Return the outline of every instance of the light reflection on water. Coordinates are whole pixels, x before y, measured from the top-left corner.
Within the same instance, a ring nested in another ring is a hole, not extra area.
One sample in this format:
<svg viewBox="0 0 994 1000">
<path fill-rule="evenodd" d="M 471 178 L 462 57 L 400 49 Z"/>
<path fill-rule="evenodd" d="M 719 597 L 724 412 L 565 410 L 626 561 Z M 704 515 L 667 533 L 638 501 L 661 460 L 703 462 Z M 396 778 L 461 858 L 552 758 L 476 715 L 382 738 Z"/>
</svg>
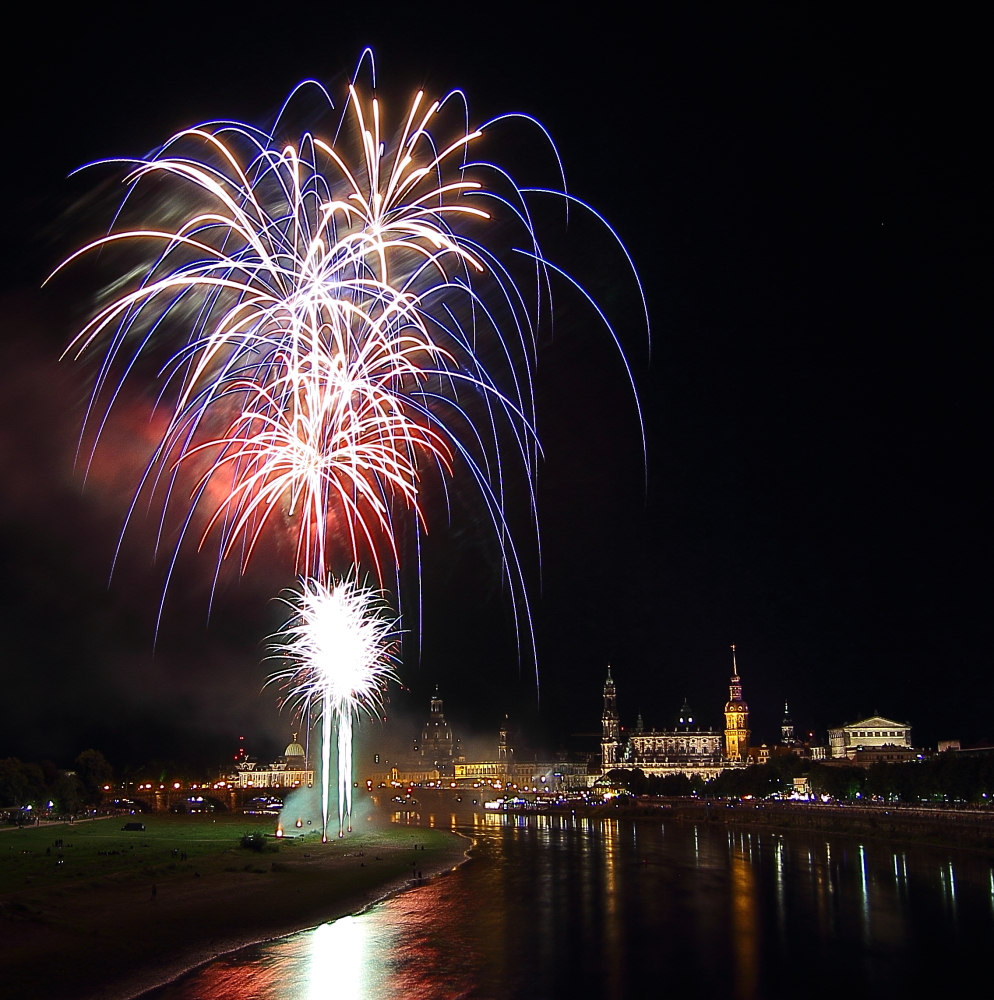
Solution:
<svg viewBox="0 0 994 1000">
<path fill-rule="evenodd" d="M 156 1000 L 445 1000 L 656 996 L 682 987 L 747 1000 L 800 989 L 809 996 L 837 995 L 842 989 L 875 988 L 889 995 L 947 989 L 950 971 L 967 978 L 994 943 L 994 869 L 989 858 L 846 839 L 638 821 L 485 814 L 461 817 L 461 828 L 477 838 L 474 860 L 454 873 L 387 900 L 366 912 L 224 958 L 147 996 Z"/>
</svg>

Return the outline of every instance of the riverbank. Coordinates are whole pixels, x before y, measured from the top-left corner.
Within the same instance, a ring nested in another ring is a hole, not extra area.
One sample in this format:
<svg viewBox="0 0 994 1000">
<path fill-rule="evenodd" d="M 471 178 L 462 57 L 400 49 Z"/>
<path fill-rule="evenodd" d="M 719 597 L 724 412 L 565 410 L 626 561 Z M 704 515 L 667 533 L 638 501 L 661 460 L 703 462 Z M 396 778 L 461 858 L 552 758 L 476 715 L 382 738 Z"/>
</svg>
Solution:
<svg viewBox="0 0 994 1000">
<path fill-rule="evenodd" d="M 224 953 L 294 932 L 357 911 L 411 883 L 413 877 L 431 878 L 465 861 L 468 841 L 447 831 L 374 826 L 323 846 L 315 835 L 280 842 L 277 850 L 250 851 L 237 846 L 245 819 L 142 818 L 147 830 L 131 835 L 114 828 L 82 838 L 78 826 L 19 833 L 0 861 L 6 879 L 0 899 L 0 978 L 4 993 L 28 1000 L 128 1000 Z M 63 840 L 66 858 L 43 854 L 30 838 L 32 833 L 49 841 Z M 22 880 L 16 864 L 38 864 Z M 32 884 L 48 875 L 47 884 Z"/>
<path fill-rule="evenodd" d="M 815 831 L 886 840 L 897 843 L 975 851 L 994 855 L 994 813 L 988 810 L 931 809 L 877 805 L 868 806 L 798 802 L 745 802 L 729 807 L 723 802 L 674 805 L 673 812 L 676 818 L 694 822 L 715 821 L 729 825 L 789 831 Z"/>
</svg>

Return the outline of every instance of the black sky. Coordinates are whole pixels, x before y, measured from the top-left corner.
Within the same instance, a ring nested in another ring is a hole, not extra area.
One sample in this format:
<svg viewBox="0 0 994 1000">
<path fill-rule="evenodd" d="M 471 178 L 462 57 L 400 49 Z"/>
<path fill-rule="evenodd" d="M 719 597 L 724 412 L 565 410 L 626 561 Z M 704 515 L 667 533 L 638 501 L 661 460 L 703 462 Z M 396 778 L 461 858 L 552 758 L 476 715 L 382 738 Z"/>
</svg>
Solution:
<svg viewBox="0 0 994 1000">
<path fill-rule="evenodd" d="M 424 563 L 424 652 L 394 707 L 419 711 L 435 682 L 443 684 L 449 714 L 467 728 L 492 729 L 506 710 L 548 748 L 596 726 L 605 664 L 613 663 L 624 720 L 668 724 L 686 694 L 703 720 L 718 723 L 734 641 L 758 738 L 772 739 L 785 698 L 800 726 L 818 730 L 875 710 L 913 723 L 917 741 L 991 736 L 987 511 L 982 506 L 989 424 L 980 299 L 986 251 L 980 27 L 966 19 L 761 18 L 714 9 L 698 18 L 645 21 L 633 10 L 601 8 L 597 16 L 457 15 L 384 7 L 361 24 L 314 12 L 299 22 L 248 7 L 181 19 L 78 11 L 71 20 L 25 19 L 18 55 L 4 65 L 3 227 L 0 314 L 3 357 L 0 438 L 0 753 L 65 762 L 91 744 L 120 764 L 162 759 L 213 764 L 245 730 L 264 752 L 284 738 L 271 698 L 261 697 L 260 643 L 279 617 L 270 599 L 292 576 L 275 561 L 224 590 L 206 629 L 205 562 L 184 564 L 154 657 L 151 643 L 162 572 L 137 548 L 110 590 L 105 583 L 127 483 L 83 492 L 70 466 L 85 383 L 56 356 L 91 303 L 72 285 L 41 292 L 44 275 L 107 217 L 70 211 L 91 182 L 65 180 L 75 166 L 101 156 L 141 154 L 184 125 L 222 116 L 266 123 L 294 82 L 308 75 L 339 85 L 366 43 L 376 48 L 381 87 L 465 88 L 476 122 L 507 109 L 536 115 L 556 138 L 572 191 L 601 210 L 625 240 L 647 287 L 653 336 L 651 364 L 624 268 L 586 243 L 580 225 L 559 248 L 618 319 L 646 414 L 649 488 L 645 491 L 637 426 L 620 368 L 586 310 L 561 292 L 555 338 L 540 358 L 542 586 L 533 588 L 541 681 L 540 708 L 528 664 L 519 672 L 507 603 L 477 534 L 461 523 L 433 528 Z"/>
</svg>

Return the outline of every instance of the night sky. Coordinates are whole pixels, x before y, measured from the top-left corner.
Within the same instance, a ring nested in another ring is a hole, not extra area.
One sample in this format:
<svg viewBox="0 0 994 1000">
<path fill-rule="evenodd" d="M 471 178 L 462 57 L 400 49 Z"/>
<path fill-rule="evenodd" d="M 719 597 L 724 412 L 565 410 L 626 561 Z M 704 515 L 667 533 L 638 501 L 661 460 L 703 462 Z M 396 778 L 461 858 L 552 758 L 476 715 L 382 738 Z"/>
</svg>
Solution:
<svg viewBox="0 0 994 1000">
<path fill-rule="evenodd" d="M 464 88 L 475 123 L 508 109 L 537 116 L 557 141 L 571 191 L 605 214 L 626 243 L 648 290 L 652 360 L 625 262 L 581 224 L 550 237 L 549 254 L 575 270 L 617 321 L 646 415 L 647 483 L 634 407 L 617 354 L 583 302 L 557 289 L 554 338 L 544 331 L 539 373 L 541 576 L 531 574 L 541 698 L 527 656 L 520 664 L 491 541 L 472 514 L 433 524 L 424 554 L 422 659 L 408 658 L 391 713 L 421 715 L 437 682 L 449 716 L 464 733 L 492 734 L 506 711 L 529 743 L 550 751 L 599 726 L 600 686 L 611 662 L 624 724 L 670 725 L 685 695 L 703 722 L 719 725 L 735 642 L 756 741 L 775 739 L 785 698 L 800 729 L 817 732 L 875 711 L 913 724 L 916 743 L 990 737 L 989 523 L 980 510 L 990 422 L 979 301 L 985 250 L 980 149 L 985 128 L 977 26 L 963 20 L 763 19 L 721 12 L 651 25 L 602 7 L 596 20 L 410 13 L 392 27 L 385 8 L 363 24 L 314 13 L 295 26 L 220 6 L 200 25 L 75 13 L 76 22 L 40 18 L 19 37 L 20 56 L 4 64 L 3 242 L 0 246 L 0 409 L 0 754 L 67 764 L 90 745 L 120 766 L 160 760 L 208 767 L 229 756 L 239 734 L 263 757 L 285 742 L 290 728 L 261 689 L 263 640 L 280 622 L 273 596 L 293 580 L 292 566 L 271 552 L 240 581 L 226 578 L 207 624 L 209 556 L 184 558 L 152 653 L 163 568 L 139 535 L 109 589 L 107 575 L 130 488 L 125 462 L 108 461 L 86 490 L 72 467 L 87 371 L 56 358 L 93 303 L 91 287 L 70 280 L 44 291 L 40 283 L 64 255 L 109 224 L 111 174 L 66 180 L 73 167 L 102 156 L 142 154 L 180 128 L 217 116 L 267 123 L 295 82 L 311 75 L 339 89 L 366 43 L 375 46 L 382 93 Z M 517 171 L 550 182 L 548 151 L 519 144 L 508 151 Z M 140 444 L 139 427 L 112 440 L 111 459 Z"/>
</svg>

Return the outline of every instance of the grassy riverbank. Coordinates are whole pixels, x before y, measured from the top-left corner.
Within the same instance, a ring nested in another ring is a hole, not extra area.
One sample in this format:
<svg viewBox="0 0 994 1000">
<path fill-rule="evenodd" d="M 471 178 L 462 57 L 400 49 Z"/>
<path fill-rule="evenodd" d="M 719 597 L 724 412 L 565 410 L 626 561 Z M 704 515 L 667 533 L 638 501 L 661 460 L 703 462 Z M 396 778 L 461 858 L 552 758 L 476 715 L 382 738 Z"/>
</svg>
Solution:
<svg viewBox="0 0 994 1000">
<path fill-rule="evenodd" d="M 427 877 L 460 863 L 468 842 L 446 831 L 374 826 L 370 821 L 350 837 L 322 846 L 316 833 L 266 844 L 267 850 L 255 851 L 238 846 L 243 834 L 262 827 L 247 817 L 135 816 L 147 826 L 145 832 L 123 832 L 123 819 L 0 833 L 0 979 L 5 993 L 23 998 L 123 1000 L 223 952 L 350 913 L 409 881 L 417 870 Z"/>
</svg>

